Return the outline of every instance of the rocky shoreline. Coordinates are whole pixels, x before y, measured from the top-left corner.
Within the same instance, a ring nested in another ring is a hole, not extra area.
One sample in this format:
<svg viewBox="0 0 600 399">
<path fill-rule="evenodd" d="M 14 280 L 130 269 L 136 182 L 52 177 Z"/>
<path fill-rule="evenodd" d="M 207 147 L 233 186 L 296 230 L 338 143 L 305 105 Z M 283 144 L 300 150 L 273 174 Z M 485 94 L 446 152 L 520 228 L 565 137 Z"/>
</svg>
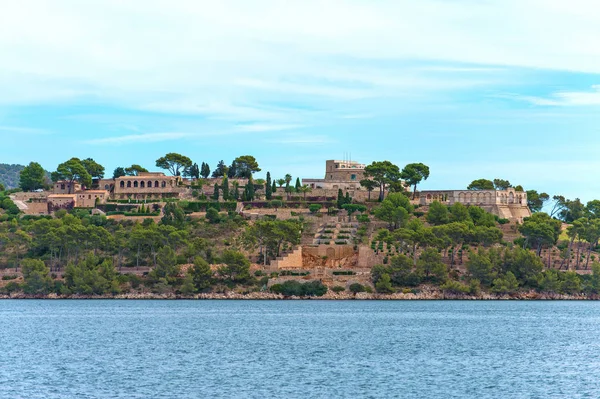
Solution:
<svg viewBox="0 0 600 399">
<path fill-rule="evenodd" d="M 127 300 L 596 300 L 600 299 L 600 295 L 568 295 L 549 293 L 541 293 L 533 291 L 523 292 L 510 295 L 500 295 L 488 293 L 481 293 L 477 295 L 459 294 L 449 294 L 439 290 L 424 290 L 418 293 L 396 293 L 392 294 L 360 293 L 354 294 L 345 292 L 337 293 L 330 291 L 320 297 L 286 297 L 282 295 L 268 292 L 261 292 L 241 293 L 232 291 L 223 293 L 204 293 L 187 296 L 173 294 L 139 293 L 129 293 L 114 295 L 76 295 L 64 296 L 52 294 L 42 296 L 28 295 L 21 293 L 16 293 L 9 295 L 0 295 L 0 299 L 104 299 Z"/>
</svg>

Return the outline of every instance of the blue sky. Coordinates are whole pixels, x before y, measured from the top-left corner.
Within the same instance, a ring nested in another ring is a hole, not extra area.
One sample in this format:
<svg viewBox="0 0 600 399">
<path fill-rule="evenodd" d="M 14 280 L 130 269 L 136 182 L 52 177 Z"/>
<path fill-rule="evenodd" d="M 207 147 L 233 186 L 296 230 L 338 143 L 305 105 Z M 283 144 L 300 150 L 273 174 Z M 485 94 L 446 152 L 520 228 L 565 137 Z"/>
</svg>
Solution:
<svg viewBox="0 0 600 399">
<path fill-rule="evenodd" d="M 586 201 L 600 196 L 600 158 L 600 12 L 596 1 L 510 0 L 419 0 L 347 0 L 287 2 L 272 0 L 177 1 L 57 0 L 6 1 L 0 14 L 0 162 L 24 164 L 36 159 L 49 171 L 71 156 L 94 158 L 109 170 L 136 162 L 154 170 L 154 160 L 168 152 L 181 152 L 199 163 L 208 162 L 213 168 L 221 158 L 228 163 L 238 155 L 254 154 L 265 172 L 269 169 L 274 176 L 322 177 L 325 159 L 340 158 L 349 153 L 358 161 L 390 160 L 400 166 L 419 161 L 431 166 L 431 177 L 421 185 L 423 189 L 460 189 L 476 178 L 505 178 L 522 186 Z"/>
</svg>

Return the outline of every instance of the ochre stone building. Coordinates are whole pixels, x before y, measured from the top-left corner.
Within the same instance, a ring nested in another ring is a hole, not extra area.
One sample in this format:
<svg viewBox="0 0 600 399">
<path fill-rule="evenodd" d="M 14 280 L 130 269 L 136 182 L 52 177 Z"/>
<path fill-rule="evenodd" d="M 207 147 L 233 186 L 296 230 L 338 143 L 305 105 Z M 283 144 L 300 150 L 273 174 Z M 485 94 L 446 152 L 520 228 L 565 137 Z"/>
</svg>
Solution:
<svg viewBox="0 0 600 399">
<path fill-rule="evenodd" d="M 326 160 L 326 166 L 325 177 L 322 179 L 302 179 L 302 184 L 307 185 L 314 189 L 336 190 L 340 189 L 345 190 L 361 190 L 360 180 L 364 179 L 364 173 L 365 165 L 354 161 Z"/>
</svg>

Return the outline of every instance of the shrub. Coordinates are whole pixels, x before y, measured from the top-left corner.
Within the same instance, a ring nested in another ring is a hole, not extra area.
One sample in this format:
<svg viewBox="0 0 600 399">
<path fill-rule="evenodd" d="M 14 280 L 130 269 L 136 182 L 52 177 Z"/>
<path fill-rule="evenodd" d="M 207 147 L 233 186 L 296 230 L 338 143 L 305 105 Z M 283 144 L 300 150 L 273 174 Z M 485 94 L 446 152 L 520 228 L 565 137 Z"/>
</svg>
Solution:
<svg viewBox="0 0 600 399">
<path fill-rule="evenodd" d="M 366 290 L 365 286 L 359 283 L 354 283 L 349 286 L 349 289 L 352 293 L 357 294 L 355 293 L 365 292 Z"/>
<path fill-rule="evenodd" d="M 344 292 L 345 291 L 345 287 L 339 286 L 334 286 L 333 288 L 332 286 L 332 291 L 334 291 L 336 293 Z"/>
<path fill-rule="evenodd" d="M 469 293 L 470 289 L 470 287 L 457 281 L 452 280 L 448 280 L 447 282 L 440 286 L 440 287 L 443 291 L 447 293 L 460 294 L 464 294 Z"/>
<path fill-rule="evenodd" d="M 270 289 L 272 292 L 284 295 L 285 296 L 323 296 L 327 292 L 327 288 L 324 284 L 319 281 L 314 281 L 303 283 L 294 280 L 290 280 L 280 284 L 274 284 Z"/>
<path fill-rule="evenodd" d="M 2 275 L 2 280 L 6 281 L 7 280 L 13 280 L 18 278 L 18 276 L 16 275 L 4 275 L 3 277 Z"/>
</svg>

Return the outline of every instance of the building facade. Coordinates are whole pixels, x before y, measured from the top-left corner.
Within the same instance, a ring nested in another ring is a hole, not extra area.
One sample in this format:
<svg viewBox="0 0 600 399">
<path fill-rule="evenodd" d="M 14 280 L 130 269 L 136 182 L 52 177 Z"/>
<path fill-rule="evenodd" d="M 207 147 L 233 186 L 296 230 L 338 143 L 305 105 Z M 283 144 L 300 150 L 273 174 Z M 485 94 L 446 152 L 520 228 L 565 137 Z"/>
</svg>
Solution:
<svg viewBox="0 0 600 399">
<path fill-rule="evenodd" d="M 173 198 L 178 197 L 182 189 L 178 187 L 178 177 L 172 176 L 167 176 L 161 172 L 147 172 L 141 173 L 137 176 L 124 176 L 114 179 L 114 184 L 112 190 L 113 199 L 150 199 Z M 108 183 L 105 180 L 101 182 L 105 188 Z"/>
<path fill-rule="evenodd" d="M 62 180 L 64 181 L 58 181 L 54 183 L 53 188 L 53 194 L 72 194 L 82 189 L 82 185 L 80 183 L 67 181 Z"/>
<path fill-rule="evenodd" d="M 364 173 L 365 165 L 354 161 L 326 160 L 325 177 L 322 179 L 302 179 L 302 184 L 307 185 L 314 189 L 336 190 L 340 189 L 345 190 L 361 190 L 360 180 L 364 179 Z"/>
</svg>

